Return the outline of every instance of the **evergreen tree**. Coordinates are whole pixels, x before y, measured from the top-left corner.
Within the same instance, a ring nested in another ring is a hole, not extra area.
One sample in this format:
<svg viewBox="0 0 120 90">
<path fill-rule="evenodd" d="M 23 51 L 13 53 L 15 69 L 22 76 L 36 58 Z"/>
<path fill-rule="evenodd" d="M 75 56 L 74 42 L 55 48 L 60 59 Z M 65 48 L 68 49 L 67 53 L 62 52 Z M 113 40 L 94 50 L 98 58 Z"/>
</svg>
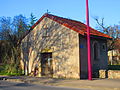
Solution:
<svg viewBox="0 0 120 90">
<path fill-rule="evenodd" d="M 37 20 L 35 16 L 34 16 L 32 12 L 30 15 L 30 22 L 29 27 L 33 26 Z"/>
</svg>

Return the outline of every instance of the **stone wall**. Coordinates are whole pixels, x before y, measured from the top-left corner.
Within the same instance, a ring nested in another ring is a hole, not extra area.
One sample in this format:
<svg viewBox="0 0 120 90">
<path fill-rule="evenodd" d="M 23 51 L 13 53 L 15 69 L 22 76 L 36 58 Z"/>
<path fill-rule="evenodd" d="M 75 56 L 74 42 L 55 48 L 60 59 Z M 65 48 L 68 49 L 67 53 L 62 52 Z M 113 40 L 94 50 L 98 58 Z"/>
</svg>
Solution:
<svg viewBox="0 0 120 90">
<path fill-rule="evenodd" d="M 92 68 L 93 78 L 98 78 L 99 76 L 98 74 L 100 69 L 104 69 L 103 70 L 107 69 L 107 64 L 108 66 L 107 61 L 107 49 L 106 40 L 102 39 L 98 39 L 94 37 L 92 37 L 91 40 L 91 60 Z M 86 75 L 88 75 L 87 60 L 87 40 L 85 36 L 80 35 L 80 42 L 79 40 L 80 44 L 80 65 L 81 69 L 80 67 L 81 73 L 80 71 L 81 79 L 83 78 L 87 78 L 88 76 Z M 94 58 L 95 53 L 94 50 L 94 45 L 97 44 L 97 51 L 96 49 L 97 55 L 97 59 Z M 104 45 L 104 50 L 103 48 Z"/>
<path fill-rule="evenodd" d="M 27 76 L 27 73 L 33 73 L 36 66 L 39 70 L 39 75 L 41 72 L 41 53 L 51 52 L 52 54 L 52 61 L 53 73 L 53 77 L 58 78 L 79 78 L 80 76 L 79 68 L 80 70 L 79 63 L 79 34 L 76 32 L 60 24 L 59 24 L 52 20 L 48 18 L 44 18 L 29 34 L 22 40 L 21 48 L 22 46 L 21 52 L 22 50 L 21 56 L 23 64 L 22 62 L 22 64 Z"/>
<path fill-rule="evenodd" d="M 120 71 L 118 70 L 107 70 L 109 71 L 105 70 L 99 70 L 99 78 L 103 78 L 116 79 L 120 79 Z"/>
<path fill-rule="evenodd" d="M 120 71 L 118 70 L 109 70 L 108 73 L 108 78 L 115 79 L 120 79 Z"/>
<path fill-rule="evenodd" d="M 109 64 L 113 65 L 120 64 L 120 50 L 118 49 L 119 50 L 114 50 L 108 51 L 108 58 Z"/>
<path fill-rule="evenodd" d="M 107 78 L 107 71 L 105 70 L 99 70 L 99 78 Z"/>
</svg>

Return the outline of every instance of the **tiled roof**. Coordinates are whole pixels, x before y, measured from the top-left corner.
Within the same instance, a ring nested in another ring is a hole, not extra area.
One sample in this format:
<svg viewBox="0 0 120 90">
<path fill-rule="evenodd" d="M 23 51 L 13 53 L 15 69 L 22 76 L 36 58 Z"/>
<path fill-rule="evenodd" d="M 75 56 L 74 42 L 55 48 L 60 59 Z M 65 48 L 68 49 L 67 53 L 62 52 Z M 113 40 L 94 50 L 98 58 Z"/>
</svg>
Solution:
<svg viewBox="0 0 120 90">
<path fill-rule="evenodd" d="M 44 17 L 50 18 L 51 19 L 62 25 L 63 25 L 71 29 L 72 30 L 73 30 L 81 34 L 82 35 L 86 35 L 87 33 L 87 28 L 86 30 L 87 26 L 85 24 L 78 21 L 73 20 L 61 17 L 56 16 L 51 14 L 45 14 L 30 28 L 32 29 L 38 24 L 41 22 L 41 19 L 42 21 Z M 110 36 L 100 32 L 90 27 L 90 35 L 98 36 L 108 38 L 112 38 Z"/>
</svg>

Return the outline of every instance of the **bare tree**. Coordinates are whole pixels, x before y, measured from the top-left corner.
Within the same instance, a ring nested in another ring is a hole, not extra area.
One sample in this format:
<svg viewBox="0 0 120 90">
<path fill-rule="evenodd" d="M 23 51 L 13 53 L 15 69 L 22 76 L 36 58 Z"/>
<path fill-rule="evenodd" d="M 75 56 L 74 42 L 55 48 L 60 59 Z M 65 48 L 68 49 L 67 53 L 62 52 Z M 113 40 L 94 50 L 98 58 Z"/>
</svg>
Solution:
<svg viewBox="0 0 120 90">
<path fill-rule="evenodd" d="M 105 18 L 101 18 L 101 20 L 97 19 L 99 18 L 94 18 L 97 23 L 98 27 L 97 25 L 97 29 L 106 34 L 112 37 L 112 39 L 110 40 L 108 40 L 108 45 L 107 43 L 108 47 L 108 51 L 111 50 L 115 49 L 116 47 L 116 43 L 115 45 L 116 41 L 120 38 L 120 25 L 109 26 L 105 26 L 104 19 Z M 120 47 L 120 46 L 119 45 L 119 47 Z"/>
<path fill-rule="evenodd" d="M 7 67 L 5 71 L 7 72 L 5 73 L 10 73 L 17 72 L 19 71 L 20 57 L 20 43 L 21 39 L 25 34 L 28 30 L 29 29 L 28 26 L 26 17 L 25 17 L 21 15 L 17 15 L 19 16 L 15 16 L 13 19 L 9 17 L 1 17 L 0 20 L 0 33 L 1 45 L 0 43 L 1 48 L 0 48 L 2 52 L 0 53 L 1 57 L 1 58 L 3 62 Z"/>
</svg>

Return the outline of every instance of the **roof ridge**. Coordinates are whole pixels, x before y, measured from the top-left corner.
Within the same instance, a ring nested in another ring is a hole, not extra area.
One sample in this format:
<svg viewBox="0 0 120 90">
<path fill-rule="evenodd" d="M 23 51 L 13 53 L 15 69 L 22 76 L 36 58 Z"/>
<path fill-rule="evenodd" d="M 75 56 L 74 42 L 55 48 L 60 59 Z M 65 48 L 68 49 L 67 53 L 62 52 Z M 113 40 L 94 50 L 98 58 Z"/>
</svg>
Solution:
<svg viewBox="0 0 120 90">
<path fill-rule="evenodd" d="M 48 15 L 55 16 L 56 17 L 65 19 L 69 20 L 79 23 L 86 25 L 84 23 L 73 19 L 66 18 L 59 16 L 51 14 L 46 13 L 43 15 L 48 16 Z"/>
</svg>

